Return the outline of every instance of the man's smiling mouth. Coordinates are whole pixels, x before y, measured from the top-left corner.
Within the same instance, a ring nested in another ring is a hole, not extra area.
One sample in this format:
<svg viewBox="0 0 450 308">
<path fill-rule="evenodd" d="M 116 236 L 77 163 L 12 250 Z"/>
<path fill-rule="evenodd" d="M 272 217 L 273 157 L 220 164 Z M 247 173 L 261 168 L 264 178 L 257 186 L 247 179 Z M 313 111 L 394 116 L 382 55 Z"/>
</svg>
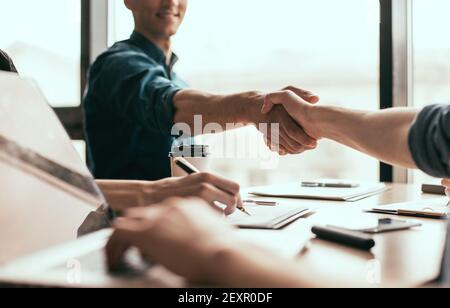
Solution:
<svg viewBox="0 0 450 308">
<path fill-rule="evenodd" d="M 178 18 L 180 17 L 180 13 L 176 13 L 168 11 L 166 12 L 160 12 L 155 15 L 159 18 L 175 17 Z"/>
</svg>

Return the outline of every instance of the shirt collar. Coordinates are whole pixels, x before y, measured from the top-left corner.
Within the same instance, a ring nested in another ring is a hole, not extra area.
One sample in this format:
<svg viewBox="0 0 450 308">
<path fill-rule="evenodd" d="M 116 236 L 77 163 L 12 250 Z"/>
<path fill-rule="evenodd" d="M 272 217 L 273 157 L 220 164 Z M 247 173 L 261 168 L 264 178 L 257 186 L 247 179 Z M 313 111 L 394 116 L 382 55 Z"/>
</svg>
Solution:
<svg viewBox="0 0 450 308">
<path fill-rule="evenodd" d="M 140 48 L 150 57 L 155 60 L 159 63 L 167 66 L 166 57 L 163 51 L 152 42 L 143 35 L 138 32 L 134 31 L 133 32 L 130 38 L 130 41 Z M 176 54 L 172 52 L 172 54 L 168 68 L 172 69 L 175 64 L 178 60 L 178 58 Z"/>
</svg>

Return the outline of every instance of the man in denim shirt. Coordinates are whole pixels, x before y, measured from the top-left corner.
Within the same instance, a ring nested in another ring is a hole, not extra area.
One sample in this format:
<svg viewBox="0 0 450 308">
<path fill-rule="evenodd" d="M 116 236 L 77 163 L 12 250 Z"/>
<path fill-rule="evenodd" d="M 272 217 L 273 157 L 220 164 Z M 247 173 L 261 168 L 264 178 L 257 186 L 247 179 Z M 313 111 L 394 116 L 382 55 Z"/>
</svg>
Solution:
<svg viewBox="0 0 450 308">
<path fill-rule="evenodd" d="M 170 166 L 168 157 L 173 141 L 173 124 L 181 124 L 190 128 L 190 134 L 185 134 L 185 138 L 194 135 L 194 115 L 201 115 L 203 119 L 203 127 L 209 123 L 216 123 L 225 129 L 228 124 L 280 124 L 279 141 L 275 143 L 280 154 L 299 153 L 316 147 L 316 141 L 306 135 L 300 127 L 292 120 L 282 108 L 277 108 L 271 113 L 265 116 L 260 113 L 265 95 L 259 92 L 249 92 L 230 95 L 217 95 L 187 88 L 186 84 L 172 71 L 178 57 L 171 50 L 171 37 L 175 35 L 183 20 L 186 10 L 187 0 L 125 0 L 125 6 L 134 13 L 135 29 L 129 40 L 118 42 L 96 60 L 90 71 L 87 90 L 84 101 L 86 135 L 92 171 L 97 178 L 106 179 L 156 180 L 170 176 Z M 307 101 L 314 103 L 318 101 L 318 97 L 306 91 L 291 88 Z M 267 142 L 271 137 L 271 132 L 264 131 Z"/>
</svg>

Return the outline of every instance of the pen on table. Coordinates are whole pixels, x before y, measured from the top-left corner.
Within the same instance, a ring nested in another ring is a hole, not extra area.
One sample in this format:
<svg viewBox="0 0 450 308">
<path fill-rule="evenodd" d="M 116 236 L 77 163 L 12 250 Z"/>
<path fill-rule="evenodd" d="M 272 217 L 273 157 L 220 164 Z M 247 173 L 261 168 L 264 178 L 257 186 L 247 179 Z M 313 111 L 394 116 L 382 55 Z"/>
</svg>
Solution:
<svg viewBox="0 0 450 308">
<path fill-rule="evenodd" d="M 177 166 L 179 167 L 188 174 L 192 174 L 199 173 L 200 171 L 184 159 L 182 158 L 176 158 L 174 161 Z M 242 206 L 241 206 L 237 209 L 251 217 L 251 214 Z"/>
<path fill-rule="evenodd" d="M 315 188 L 355 188 L 359 187 L 359 184 L 343 183 L 335 183 L 315 182 L 303 182 L 300 184 L 304 187 Z"/>
<path fill-rule="evenodd" d="M 278 204 L 278 202 L 267 201 L 251 200 L 243 200 L 243 203 L 246 204 L 253 204 L 263 206 L 277 206 Z"/>
</svg>

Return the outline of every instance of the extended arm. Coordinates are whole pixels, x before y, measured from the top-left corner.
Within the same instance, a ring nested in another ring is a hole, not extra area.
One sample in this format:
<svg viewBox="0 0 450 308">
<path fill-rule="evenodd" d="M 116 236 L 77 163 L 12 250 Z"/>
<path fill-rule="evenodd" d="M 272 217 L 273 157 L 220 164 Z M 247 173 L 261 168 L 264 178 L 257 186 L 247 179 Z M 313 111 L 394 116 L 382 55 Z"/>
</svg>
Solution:
<svg viewBox="0 0 450 308">
<path fill-rule="evenodd" d="M 386 110 L 377 112 L 361 112 L 332 107 L 320 107 L 312 109 L 309 114 L 310 120 L 316 125 L 319 136 L 333 140 L 365 153 L 380 160 L 391 164 L 408 168 L 416 168 L 413 158 L 409 149 L 408 140 L 408 135 L 412 124 L 417 115 L 418 111 L 404 108 Z"/>
<path fill-rule="evenodd" d="M 283 105 L 290 114 L 304 129 L 311 137 L 319 139 L 325 138 L 333 140 L 370 155 L 385 162 L 409 168 L 416 168 L 408 143 L 408 138 L 411 127 L 418 114 L 418 110 L 402 108 L 371 112 L 358 111 L 330 106 L 313 106 L 305 102 L 292 92 L 285 91 L 268 95 L 263 112 L 267 112 L 275 105 Z"/>
<path fill-rule="evenodd" d="M 262 131 L 265 135 L 266 139 L 270 139 L 273 135 L 272 129 L 271 125 L 275 124 L 279 125 L 279 130 L 277 130 L 277 141 L 274 143 L 281 154 L 294 153 L 300 153 L 305 150 L 314 148 L 317 142 L 305 134 L 302 129 L 298 127 L 296 123 L 292 121 L 282 108 L 276 108 L 270 113 L 263 116 L 260 112 L 265 99 L 265 94 L 258 92 L 246 92 L 228 95 L 217 95 L 197 90 L 189 89 L 178 91 L 173 99 L 174 111 L 174 130 L 171 135 L 178 135 L 181 131 L 185 137 L 194 136 L 212 132 L 217 133 L 251 124 L 259 125 L 266 124 L 269 126 L 267 131 Z M 317 96 L 309 92 L 296 88 L 292 88 L 298 94 L 310 103 L 316 103 L 319 99 Z"/>
<path fill-rule="evenodd" d="M 254 122 L 257 118 L 259 112 L 258 107 L 260 108 L 264 100 L 264 95 L 257 92 L 249 92 L 230 95 L 217 95 L 197 90 L 189 89 L 181 90 L 174 96 L 173 103 L 175 108 L 174 123 L 186 123 L 193 129 L 195 124 L 194 121 L 194 116 L 202 116 L 204 125 L 208 123 L 216 123 L 225 128 L 227 123 L 233 123 L 246 125 Z"/>
</svg>

